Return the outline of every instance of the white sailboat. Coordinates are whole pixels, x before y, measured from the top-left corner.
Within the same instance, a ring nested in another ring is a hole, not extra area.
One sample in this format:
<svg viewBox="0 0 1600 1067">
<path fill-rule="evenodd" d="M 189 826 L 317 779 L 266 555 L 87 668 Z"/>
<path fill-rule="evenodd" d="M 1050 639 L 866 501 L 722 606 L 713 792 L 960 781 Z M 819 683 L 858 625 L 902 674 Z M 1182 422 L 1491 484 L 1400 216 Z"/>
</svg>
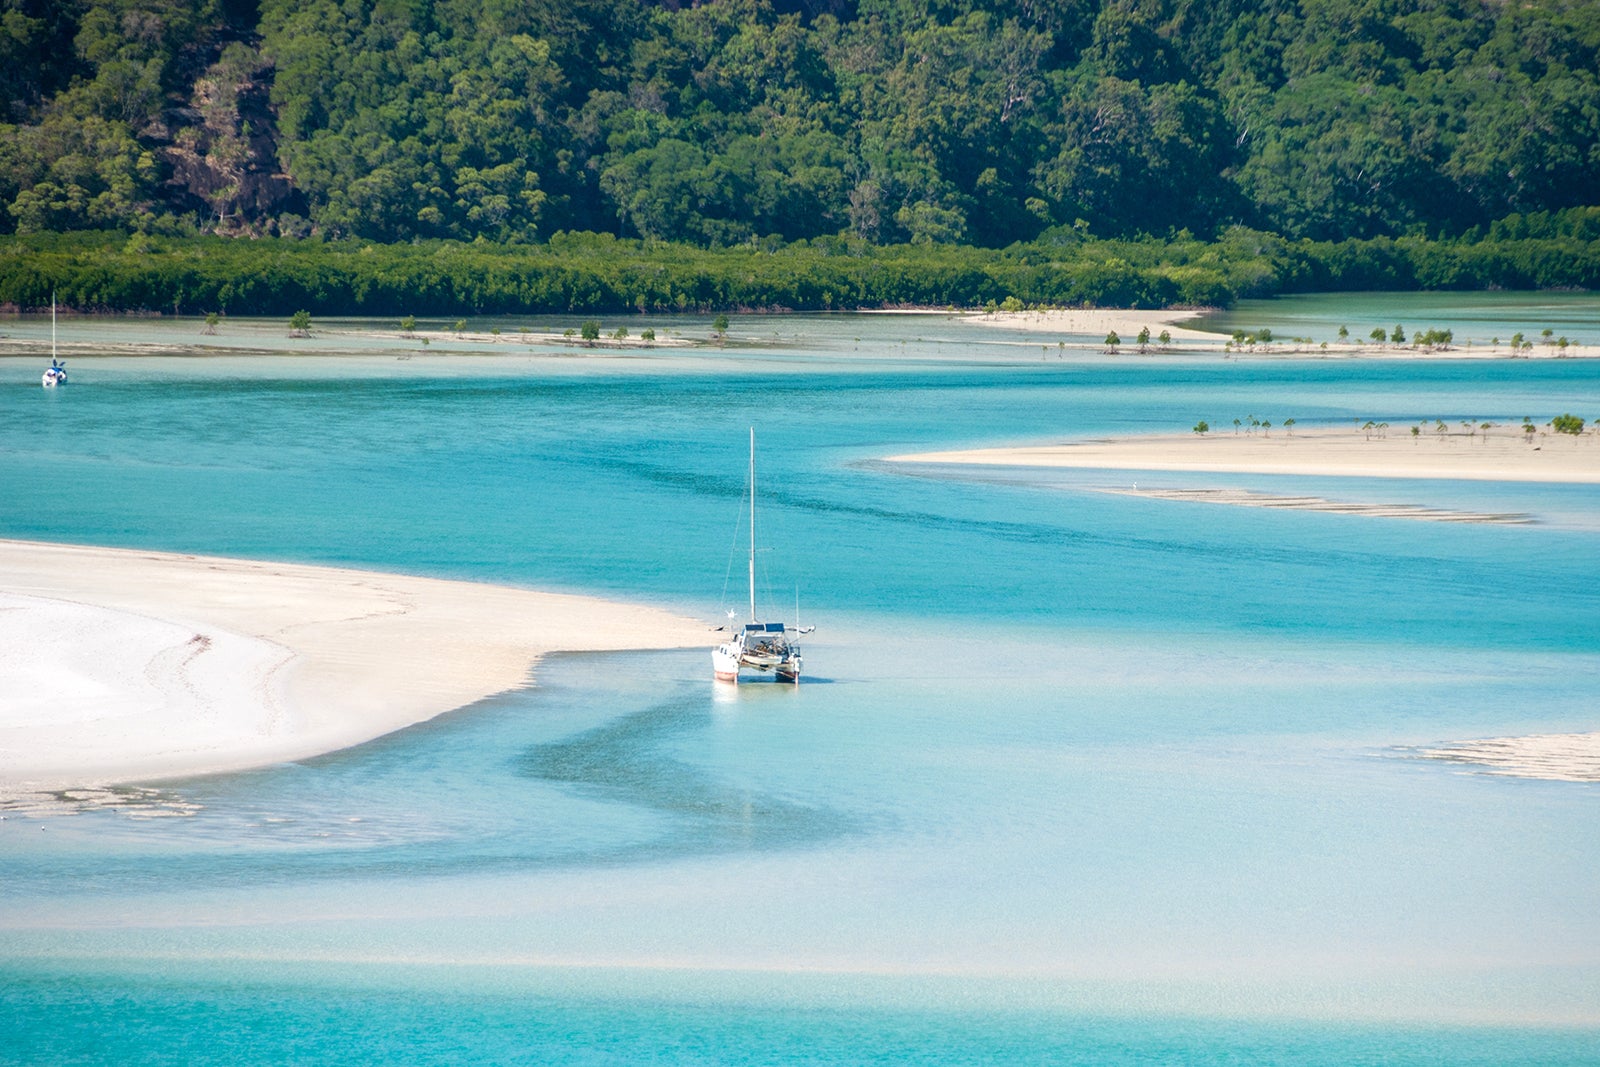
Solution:
<svg viewBox="0 0 1600 1067">
<path fill-rule="evenodd" d="M 755 504 L 756 497 L 754 428 L 750 432 L 749 486 L 750 502 L 748 573 L 749 599 L 749 618 L 731 639 L 712 650 L 714 677 L 719 681 L 737 683 L 742 668 L 772 674 L 780 681 L 796 683 L 800 680 L 802 657 L 794 636 L 811 631 L 811 627 L 788 630 L 782 622 L 761 621 L 757 613 L 755 590 L 755 555 L 756 547 Z"/>
<path fill-rule="evenodd" d="M 52 296 L 52 332 L 51 367 L 42 374 L 42 385 L 46 388 L 53 388 L 67 383 L 67 373 L 63 362 L 57 359 L 56 299 L 53 291 Z"/>
</svg>

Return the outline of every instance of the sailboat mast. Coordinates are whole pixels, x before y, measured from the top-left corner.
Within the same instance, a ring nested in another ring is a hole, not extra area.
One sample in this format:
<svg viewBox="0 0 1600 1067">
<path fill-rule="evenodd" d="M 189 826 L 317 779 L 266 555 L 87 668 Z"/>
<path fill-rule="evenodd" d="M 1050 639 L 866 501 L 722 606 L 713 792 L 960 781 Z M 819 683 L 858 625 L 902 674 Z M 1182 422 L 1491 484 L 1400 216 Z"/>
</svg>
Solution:
<svg viewBox="0 0 1600 1067">
<path fill-rule="evenodd" d="M 756 486 L 755 473 L 754 431 L 752 426 L 750 432 L 749 478 L 750 494 L 748 576 L 749 598 L 749 619 L 756 622 L 756 608 L 754 575 L 755 569 L 755 538 L 756 534 L 755 517 Z"/>
<path fill-rule="evenodd" d="M 52 361 L 55 362 L 57 354 L 56 323 L 56 294 L 52 290 Z"/>
</svg>

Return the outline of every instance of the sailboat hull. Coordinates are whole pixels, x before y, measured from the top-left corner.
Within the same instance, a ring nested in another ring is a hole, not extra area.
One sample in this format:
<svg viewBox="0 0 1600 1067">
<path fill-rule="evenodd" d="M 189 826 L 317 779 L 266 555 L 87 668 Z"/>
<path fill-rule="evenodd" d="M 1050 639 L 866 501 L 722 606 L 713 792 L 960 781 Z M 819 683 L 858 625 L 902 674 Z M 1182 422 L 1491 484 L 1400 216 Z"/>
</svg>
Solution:
<svg viewBox="0 0 1600 1067">
<path fill-rule="evenodd" d="M 730 682 L 738 682 L 738 676 L 739 662 L 736 654 L 732 654 L 725 645 L 712 649 L 712 654 L 714 677 L 717 681 Z"/>
<path fill-rule="evenodd" d="M 742 670 L 773 674 L 778 681 L 795 683 L 799 681 L 802 663 L 800 653 L 792 647 L 780 652 L 744 647 L 741 639 L 737 638 L 712 650 L 713 671 L 715 680 L 738 683 Z"/>
</svg>

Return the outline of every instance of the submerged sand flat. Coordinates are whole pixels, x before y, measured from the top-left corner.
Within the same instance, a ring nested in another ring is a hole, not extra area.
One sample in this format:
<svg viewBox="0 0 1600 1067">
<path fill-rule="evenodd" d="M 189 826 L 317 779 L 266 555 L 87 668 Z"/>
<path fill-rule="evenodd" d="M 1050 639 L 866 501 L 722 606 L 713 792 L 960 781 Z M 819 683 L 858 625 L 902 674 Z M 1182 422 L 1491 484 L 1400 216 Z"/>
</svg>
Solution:
<svg viewBox="0 0 1600 1067">
<path fill-rule="evenodd" d="M 1371 503 L 1340 501 L 1317 496 L 1276 494 L 1241 489 L 1213 488 L 1152 488 L 1104 488 L 1097 491 L 1115 495 L 1126 495 L 1178 501 L 1363 515 L 1424 521 L 1506 525 L 1526 525 L 1535 521 L 1531 515 L 1518 512 L 1487 512 L 1465 511 L 1401 503 Z"/>
<path fill-rule="evenodd" d="M 306 757 L 359 743 L 528 683 L 532 663 L 544 652 L 709 646 L 707 626 L 651 608 L 576 596 L 346 569 L 0 540 L 0 793 L 231 770 Z"/>
<path fill-rule="evenodd" d="M 1257 433 L 1166 434 L 1067 443 L 893 456 L 891 462 L 970 464 L 1151 471 L 1202 472 L 1423 479 L 1451 479 L 1600 484 L 1600 440 L 1592 431 L 1577 436 L 1540 430 L 1530 439 L 1519 426 L 1501 424 L 1469 434 L 1460 428 L 1442 434 L 1427 426 L 1414 438 L 1407 427 L 1389 427 L 1386 436 L 1356 428 L 1325 428 Z"/>
</svg>

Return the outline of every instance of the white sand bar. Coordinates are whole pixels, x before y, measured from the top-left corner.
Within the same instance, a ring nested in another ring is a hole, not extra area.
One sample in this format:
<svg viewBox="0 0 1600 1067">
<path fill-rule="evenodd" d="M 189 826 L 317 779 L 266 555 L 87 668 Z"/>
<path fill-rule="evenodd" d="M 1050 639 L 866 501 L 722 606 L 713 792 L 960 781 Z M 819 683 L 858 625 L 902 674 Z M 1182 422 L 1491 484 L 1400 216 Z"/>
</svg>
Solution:
<svg viewBox="0 0 1600 1067">
<path fill-rule="evenodd" d="M 1409 426 L 1389 427 L 1382 435 L 1357 428 L 1295 429 L 1292 435 L 1278 428 L 1267 434 L 1222 432 L 1154 435 L 1042 445 L 894 456 L 891 461 L 950 464 L 979 464 L 1125 470 L 1203 472 L 1572 483 L 1600 483 L 1600 438 L 1590 431 L 1577 436 L 1540 430 L 1530 437 L 1517 425 L 1497 424 L 1487 431 L 1455 428 L 1443 434 L 1426 424 L 1415 438 Z"/>
<path fill-rule="evenodd" d="M 124 550 L 0 540 L 0 794 L 248 768 L 323 753 L 362 742 L 531 682 L 530 666 L 543 653 L 703 646 L 711 643 L 707 625 L 654 609 L 584 597 L 364 571 Z"/>
<path fill-rule="evenodd" d="M 1484 739 L 1455 742 L 1420 750 L 1419 754 L 1426 758 L 1458 763 L 1490 774 L 1564 781 L 1600 782 L 1600 732 L 1588 732 Z"/>
<path fill-rule="evenodd" d="M 1089 336 L 1101 345 L 1108 333 L 1117 332 L 1123 346 L 1133 347 L 1140 329 L 1149 329 L 1153 340 L 1165 330 L 1174 341 L 1199 342 L 1221 347 L 1230 339 L 1223 334 L 1202 331 L 1179 325 L 1202 314 L 1204 310 L 1156 310 L 1117 308 L 1070 308 L 1003 312 L 969 312 L 962 316 L 964 321 L 980 325 L 1042 333 Z"/>
</svg>

